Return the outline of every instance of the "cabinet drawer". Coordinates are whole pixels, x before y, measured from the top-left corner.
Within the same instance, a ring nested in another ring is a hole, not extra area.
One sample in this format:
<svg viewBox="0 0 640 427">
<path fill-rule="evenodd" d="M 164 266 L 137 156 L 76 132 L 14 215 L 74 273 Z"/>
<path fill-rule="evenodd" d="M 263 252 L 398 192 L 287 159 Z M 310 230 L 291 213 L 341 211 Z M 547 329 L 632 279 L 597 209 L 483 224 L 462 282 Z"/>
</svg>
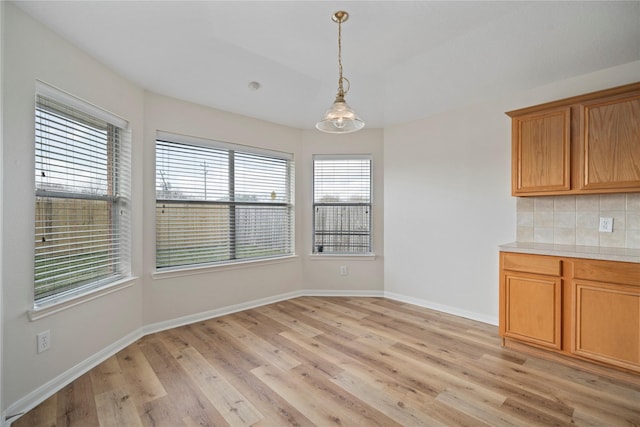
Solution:
<svg viewBox="0 0 640 427">
<path fill-rule="evenodd" d="M 574 264 L 574 277 L 577 278 L 603 282 L 615 283 L 636 286 L 640 286 L 640 263 L 630 263 L 610 261 L 576 260 Z"/>
<path fill-rule="evenodd" d="M 507 270 L 531 273 L 556 276 L 561 276 L 561 259 L 554 257 L 535 255 L 512 253 L 503 253 L 503 268 Z"/>
</svg>

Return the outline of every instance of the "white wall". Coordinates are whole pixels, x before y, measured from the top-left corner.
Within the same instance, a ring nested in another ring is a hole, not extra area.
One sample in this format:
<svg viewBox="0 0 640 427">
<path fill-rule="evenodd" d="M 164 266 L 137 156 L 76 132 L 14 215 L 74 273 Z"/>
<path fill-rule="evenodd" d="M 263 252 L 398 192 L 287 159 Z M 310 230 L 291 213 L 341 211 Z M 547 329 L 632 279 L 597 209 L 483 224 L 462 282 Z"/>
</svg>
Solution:
<svg viewBox="0 0 640 427">
<path fill-rule="evenodd" d="M 497 324 L 498 304 L 498 245 L 516 240 L 516 199 L 510 196 L 510 120 L 503 112 L 636 81 L 640 73 L 640 61 L 565 80 L 500 99 L 385 129 L 384 141 L 385 181 L 385 292 L 413 302 Z"/>
<path fill-rule="evenodd" d="M 303 132 L 301 160 L 298 169 L 301 179 L 301 196 L 298 200 L 302 207 L 300 219 L 303 225 L 302 245 L 298 251 L 303 258 L 304 276 L 303 288 L 310 292 L 320 294 L 330 292 L 331 294 L 382 295 L 384 287 L 383 276 L 384 254 L 384 184 L 383 133 L 382 129 L 366 129 L 353 134 L 340 135 L 324 134 L 315 130 L 308 130 Z M 314 154 L 372 154 L 373 185 L 372 208 L 372 240 L 375 257 L 339 256 L 339 257 L 311 255 L 313 242 L 312 228 L 313 178 L 312 162 Z M 341 276 L 339 272 L 340 266 L 347 266 L 348 276 Z"/>
<path fill-rule="evenodd" d="M 34 164 L 34 128 L 35 84 L 38 79 L 60 88 L 129 120 L 133 136 L 133 163 L 139 162 L 142 154 L 142 121 L 144 92 L 44 28 L 10 3 L 2 2 L 5 7 L 4 51 L 3 118 L 4 125 L 2 166 L 4 173 L 2 193 L 3 198 L 2 275 L 4 303 L 3 409 L 109 346 L 141 327 L 141 279 L 131 287 L 35 321 L 30 321 L 27 314 L 33 302 Z M 133 169 L 133 270 L 138 276 L 141 272 L 141 212 L 138 208 L 141 195 L 141 168 Z M 36 355 L 36 334 L 50 329 L 52 349 Z"/>
<path fill-rule="evenodd" d="M 454 111 L 411 123 L 385 129 L 385 263 L 384 267 L 385 291 L 421 304 L 486 321 L 494 321 L 497 316 L 497 244 L 513 239 L 515 228 L 515 201 L 509 197 L 510 169 L 510 127 L 508 119 L 499 108 L 482 105 Z"/>
</svg>

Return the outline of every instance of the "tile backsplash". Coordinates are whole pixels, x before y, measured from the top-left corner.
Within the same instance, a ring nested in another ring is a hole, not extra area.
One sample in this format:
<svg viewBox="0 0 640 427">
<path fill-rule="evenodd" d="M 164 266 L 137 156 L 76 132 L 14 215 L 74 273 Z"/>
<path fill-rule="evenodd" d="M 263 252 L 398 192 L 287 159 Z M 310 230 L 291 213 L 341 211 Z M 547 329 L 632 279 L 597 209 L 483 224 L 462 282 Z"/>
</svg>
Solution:
<svg viewBox="0 0 640 427">
<path fill-rule="evenodd" d="M 517 242 L 527 242 L 593 246 L 627 248 L 640 248 L 640 193 L 563 196 L 523 197 L 517 198 Z M 613 232 L 599 232 L 599 217 L 613 217 Z"/>
</svg>

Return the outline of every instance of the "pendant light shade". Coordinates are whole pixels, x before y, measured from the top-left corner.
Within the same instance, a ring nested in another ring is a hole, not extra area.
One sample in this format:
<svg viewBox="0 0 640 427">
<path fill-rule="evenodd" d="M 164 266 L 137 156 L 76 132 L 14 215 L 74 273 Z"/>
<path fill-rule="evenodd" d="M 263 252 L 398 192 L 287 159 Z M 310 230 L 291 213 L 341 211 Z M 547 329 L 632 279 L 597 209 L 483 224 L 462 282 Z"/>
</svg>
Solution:
<svg viewBox="0 0 640 427">
<path fill-rule="evenodd" d="M 338 11 L 332 16 L 332 20 L 338 24 L 338 60 L 339 70 L 338 91 L 334 102 L 331 107 L 327 110 L 321 120 L 316 124 L 316 128 L 321 131 L 329 133 L 347 133 L 356 131 L 362 129 L 366 123 L 356 114 L 346 102 L 344 98 L 350 87 L 350 81 L 342 75 L 343 71 L 341 56 L 341 24 L 347 20 L 349 16 L 347 12 L 343 11 Z M 346 91 L 344 85 L 345 80 L 347 84 Z"/>
<path fill-rule="evenodd" d="M 321 131 L 331 133 L 347 133 L 356 131 L 362 129 L 366 123 L 357 115 L 345 101 L 343 97 L 336 96 L 336 99 L 332 105 L 325 113 L 321 120 L 316 124 L 316 128 Z"/>
</svg>

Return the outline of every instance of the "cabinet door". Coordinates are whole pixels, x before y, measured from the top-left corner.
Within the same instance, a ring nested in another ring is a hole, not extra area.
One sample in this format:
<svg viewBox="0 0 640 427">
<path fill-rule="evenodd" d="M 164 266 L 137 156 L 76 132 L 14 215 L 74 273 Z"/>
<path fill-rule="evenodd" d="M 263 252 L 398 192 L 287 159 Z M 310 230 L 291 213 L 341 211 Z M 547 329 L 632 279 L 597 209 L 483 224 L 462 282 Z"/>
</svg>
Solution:
<svg viewBox="0 0 640 427">
<path fill-rule="evenodd" d="M 561 278 L 557 277 L 520 273 L 505 271 L 502 278 L 500 331 L 503 336 L 513 338 L 548 348 L 561 349 Z"/>
<path fill-rule="evenodd" d="M 581 124 L 580 134 L 582 175 L 583 181 L 580 186 L 585 189 L 626 189 L 630 191 L 640 191 L 640 95 L 636 95 L 595 101 L 581 104 L 580 108 Z"/>
<path fill-rule="evenodd" d="M 575 279 L 572 285 L 572 291 L 574 298 L 572 306 L 573 315 L 572 342 L 572 352 L 578 355 L 640 372 L 640 287 L 604 283 Z"/>
<path fill-rule="evenodd" d="M 512 191 L 513 195 L 555 191 L 570 191 L 570 107 L 566 107 L 512 118 Z"/>
</svg>

